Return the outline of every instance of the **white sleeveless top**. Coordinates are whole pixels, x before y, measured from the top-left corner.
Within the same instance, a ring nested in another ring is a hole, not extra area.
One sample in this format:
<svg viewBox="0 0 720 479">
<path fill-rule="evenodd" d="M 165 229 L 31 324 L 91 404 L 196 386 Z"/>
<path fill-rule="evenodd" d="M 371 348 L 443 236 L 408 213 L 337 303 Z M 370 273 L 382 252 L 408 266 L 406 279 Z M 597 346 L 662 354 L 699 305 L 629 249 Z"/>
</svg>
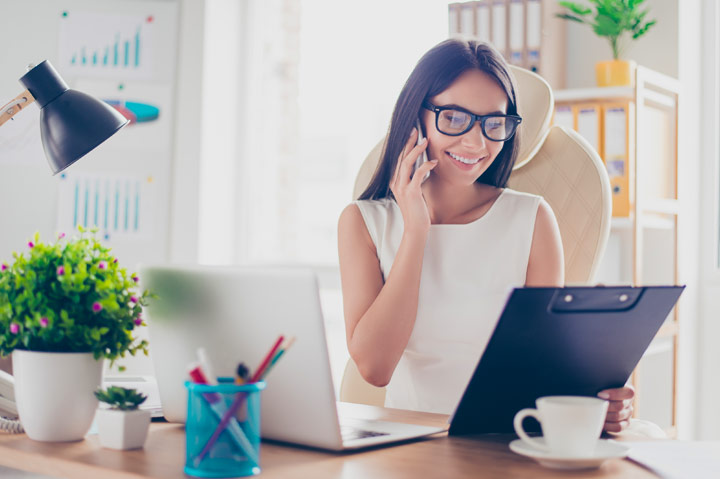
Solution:
<svg viewBox="0 0 720 479">
<path fill-rule="evenodd" d="M 511 288 L 524 286 L 538 205 L 542 199 L 537 196 L 505 189 L 484 216 L 468 224 L 432 224 L 425 247 L 420 285 L 417 318 L 407 346 L 388 385 L 385 403 L 386 407 L 451 414 L 457 405 L 497 322 Z M 393 199 L 356 201 L 375 246 L 384 279 L 388 276 L 403 234 L 403 221 L 400 208 Z"/>
</svg>

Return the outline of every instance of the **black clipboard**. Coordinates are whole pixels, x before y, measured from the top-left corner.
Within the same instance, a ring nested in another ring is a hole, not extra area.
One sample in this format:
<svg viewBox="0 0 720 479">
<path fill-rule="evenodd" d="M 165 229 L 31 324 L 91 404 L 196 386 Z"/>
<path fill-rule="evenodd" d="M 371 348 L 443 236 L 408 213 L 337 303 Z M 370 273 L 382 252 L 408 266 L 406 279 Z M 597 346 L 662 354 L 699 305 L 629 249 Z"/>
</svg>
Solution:
<svg viewBox="0 0 720 479">
<path fill-rule="evenodd" d="M 593 287 L 539 288 L 517 288 L 512 291 L 488 344 L 452 417 L 448 434 L 455 435 L 513 432 L 513 417 L 521 408 L 535 407 L 536 398 L 552 395 L 594 396 L 603 389 L 623 386 L 676 303 L 685 286 L 609 287 Z M 536 422 L 530 430 L 540 430 Z"/>
</svg>

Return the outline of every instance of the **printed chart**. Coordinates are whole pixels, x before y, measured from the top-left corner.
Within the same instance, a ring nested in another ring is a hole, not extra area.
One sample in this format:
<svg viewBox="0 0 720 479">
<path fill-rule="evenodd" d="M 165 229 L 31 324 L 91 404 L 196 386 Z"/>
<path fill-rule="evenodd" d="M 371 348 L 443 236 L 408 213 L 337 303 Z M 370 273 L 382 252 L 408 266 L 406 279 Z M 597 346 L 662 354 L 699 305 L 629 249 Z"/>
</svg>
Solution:
<svg viewBox="0 0 720 479">
<path fill-rule="evenodd" d="M 99 77 L 104 78 L 121 76 L 126 79 L 147 79 L 153 74 L 152 39 L 154 20 L 153 16 L 131 15 L 112 15 L 95 13 L 67 11 L 63 13 L 60 25 L 59 48 L 59 70 L 69 75 L 80 74 L 87 77 Z"/>
<path fill-rule="evenodd" d="M 149 217 L 152 213 L 149 197 L 152 192 L 152 179 L 90 174 L 65 174 L 60 176 L 58 211 L 58 231 L 68 232 L 76 230 L 79 225 L 88 228 L 96 226 L 107 240 L 119 236 L 146 236 L 152 221 Z"/>
</svg>

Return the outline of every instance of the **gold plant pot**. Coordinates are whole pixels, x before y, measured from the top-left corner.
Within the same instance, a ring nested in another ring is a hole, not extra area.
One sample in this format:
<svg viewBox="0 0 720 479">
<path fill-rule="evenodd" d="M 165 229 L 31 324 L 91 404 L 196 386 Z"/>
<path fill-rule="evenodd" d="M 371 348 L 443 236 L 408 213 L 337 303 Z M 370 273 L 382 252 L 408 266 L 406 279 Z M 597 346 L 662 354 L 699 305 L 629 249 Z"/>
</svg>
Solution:
<svg viewBox="0 0 720 479">
<path fill-rule="evenodd" d="M 598 87 L 623 86 L 634 86 L 636 65 L 635 61 L 615 60 L 596 62 L 596 82 Z"/>
</svg>

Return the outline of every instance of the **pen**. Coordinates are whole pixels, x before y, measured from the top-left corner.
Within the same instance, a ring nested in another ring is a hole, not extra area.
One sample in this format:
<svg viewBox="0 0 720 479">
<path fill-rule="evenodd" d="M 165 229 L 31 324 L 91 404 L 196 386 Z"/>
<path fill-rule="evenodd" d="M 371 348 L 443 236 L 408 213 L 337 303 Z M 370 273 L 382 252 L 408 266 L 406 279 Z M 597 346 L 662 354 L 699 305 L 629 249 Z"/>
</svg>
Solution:
<svg viewBox="0 0 720 479">
<path fill-rule="evenodd" d="M 198 456 L 198 460 L 202 460 L 216 441 L 245 400 L 247 395 L 242 393 L 237 395 L 235 399 L 229 408 L 225 413 L 212 435 L 208 440 L 205 446 Z M 265 371 L 271 363 L 273 358 L 284 339 L 284 335 L 280 335 L 251 378 L 249 382 L 256 382 L 262 378 Z"/>
<path fill-rule="evenodd" d="M 293 335 L 276 354 L 273 358 L 270 364 L 267 368 L 263 373 L 262 378 L 263 380 L 267 376 L 274 366 L 286 351 L 291 347 L 295 340 L 295 338 Z"/>
</svg>

